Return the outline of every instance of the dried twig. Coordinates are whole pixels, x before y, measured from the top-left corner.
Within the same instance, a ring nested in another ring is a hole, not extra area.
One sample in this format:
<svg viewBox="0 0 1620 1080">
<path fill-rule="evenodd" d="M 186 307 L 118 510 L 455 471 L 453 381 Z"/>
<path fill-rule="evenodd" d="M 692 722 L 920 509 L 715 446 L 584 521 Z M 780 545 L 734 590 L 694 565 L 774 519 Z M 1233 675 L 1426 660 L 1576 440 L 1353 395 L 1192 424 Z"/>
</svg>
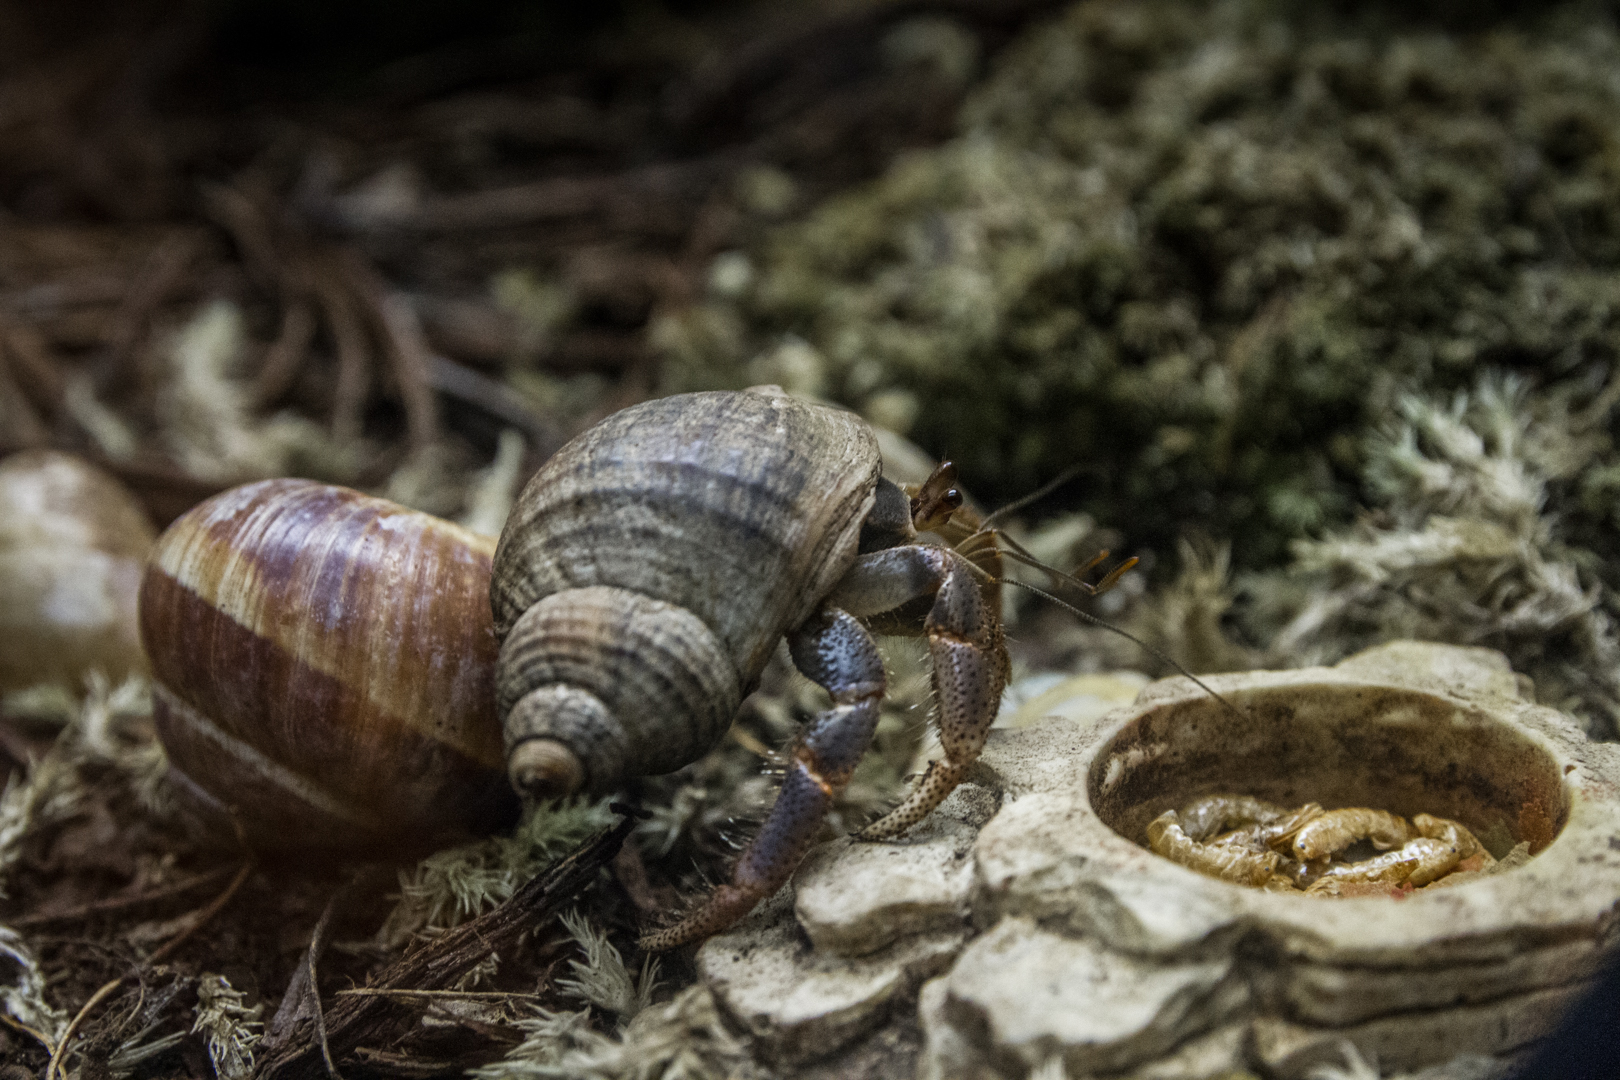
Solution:
<svg viewBox="0 0 1620 1080">
<path fill-rule="evenodd" d="M 402 1080 L 424 1080 L 456 1074 L 462 1071 L 456 1062 L 446 1060 L 420 1057 L 363 1046 L 356 1051 L 355 1057 L 369 1067 L 374 1074 L 392 1077 Z"/>
<path fill-rule="evenodd" d="M 17 1020 L 4 1012 L 0 1010 L 0 1021 L 10 1027 L 35 1039 L 48 1051 L 54 1052 L 53 1043 L 47 1035 Z"/>
<path fill-rule="evenodd" d="M 236 893 L 254 867 L 253 860 L 244 862 L 233 880 L 211 903 L 201 910 L 189 926 L 149 956 L 143 964 L 147 967 L 156 966 L 173 953 L 221 910 Z M 74 1035 L 81 1024 L 91 1011 L 137 972 L 120 976 L 102 985 L 85 1003 L 71 1021 L 53 1051 L 46 1073 L 46 1080 L 54 1080 L 65 1075 L 64 1063 Z"/>
<path fill-rule="evenodd" d="M 518 429 L 526 435 L 536 456 L 544 460 L 565 442 L 560 430 L 528 405 L 521 395 L 507 384 L 440 355 L 433 355 L 429 372 L 430 383 L 434 390 L 472 405 L 506 424 Z"/>
<path fill-rule="evenodd" d="M 480 917 L 456 927 L 398 961 L 379 975 L 377 989 L 445 990 L 493 952 L 500 953 L 553 916 L 580 891 L 592 883 L 600 869 L 614 857 L 636 822 L 628 817 L 611 829 L 599 833 L 568 857 L 533 878 L 506 902 Z M 334 1061 L 354 1055 L 363 1046 L 388 1045 L 401 1029 L 391 997 L 379 995 L 343 995 L 326 1016 L 326 1032 Z M 289 1038 L 262 1057 L 257 1080 L 289 1080 L 320 1077 L 325 1072 L 319 1048 Z"/>
<path fill-rule="evenodd" d="M 625 331 L 575 330 L 560 338 L 543 352 L 542 363 L 547 370 L 562 374 L 573 374 L 585 372 L 620 373 L 636 365 L 648 351 L 640 334 Z"/>
<path fill-rule="evenodd" d="M 287 269 L 280 255 L 270 226 L 262 209 L 249 195 L 237 188 L 224 184 L 203 184 L 202 189 L 204 210 L 211 219 L 227 231 L 241 254 L 250 274 L 264 286 L 269 287 L 285 284 Z"/>
<path fill-rule="evenodd" d="M 126 976 L 120 976 L 102 985 L 85 1003 L 71 1021 L 54 1049 L 46 1071 L 46 1080 L 54 1080 L 65 1075 L 63 1063 L 76 1030 L 92 1010 L 122 984 Z"/>
<path fill-rule="evenodd" d="M 12 375 L 6 354 L 0 350 L 0 430 L 9 442 L 13 442 L 22 447 L 36 447 L 45 445 L 49 440 L 49 432 L 44 422 Z"/>
<path fill-rule="evenodd" d="M 130 356 L 145 333 L 152 313 L 180 282 L 198 250 L 196 238 L 190 234 L 177 232 L 167 237 L 152 251 L 112 317 L 107 334 L 113 367 L 120 367 Z M 156 383 L 154 377 L 142 380 L 147 386 Z"/>
<path fill-rule="evenodd" d="M 306 955 L 304 986 L 306 1002 L 315 1027 L 317 1041 L 327 1076 L 332 1080 L 343 1080 L 331 1055 L 324 1010 L 320 996 L 318 977 L 318 962 L 329 941 L 331 923 L 339 901 L 347 889 L 339 889 L 328 901 L 313 933 Z"/>
<path fill-rule="evenodd" d="M 429 382 L 432 354 L 416 314 L 408 300 L 395 292 L 382 299 L 378 307 L 388 345 L 386 353 L 393 365 L 407 414 L 409 441 L 413 450 L 420 451 L 436 443 L 439 438 L 437 407 Z"/>
<path fill-rule="evenodd" d="M 11 925 L 20 928 L 81 920 L 170 898 L 218 880 L 231 871 L 229 866 L 217 868 L 162 887 L 127 896 L 114 897 L 90 902 L 63 911 L 38 913 L 11 920 Z"/>
<path fill-rule="evenodd" d="M 311 935 L 304 962 L 297 968 L 276 1012 L 265 1031 L 264 1047 L 272 1048 L 292 1038 L 297 1022 L 307 1018 L 314 1023 L 318 1039 L 323 1047 L 323 1058 L 331 1070 L 330 1054 L 325 1045 L 325 1022 L 318 991 L 318 964 L 329 942 L 331 925 L 338 909 L 366 880 L 366 871 L 361 871 L 333 893 L 327 902 Z"/>
<path fill-rule="evenodd" d="M 62 410 L 65 394 L 65 387 L 60 371 L 60 361 L 52 355 L 49 346 L 41 334 L 32 325 L 0 319 L 0 331 L 14 377 L 37 405 L 53 417 Z"/>
<path fill-rule="evenodd" d="M 358 437 L 361 431 L 362 412 L 369 389 L 370 349 L 363 324 L 355 308 L 354 299 L 338 268 L 324 259 L 312 275 L 318 298 L 332 333 L 338 353 L 338 373 L 332 408 L 332 433 L 339 441 L 348 442 Z"/>
<path fill-rule="evenodd" d="M 432 354 L 414 310 L 406 299 L 391 292 L 369 263 L 357 251 L 345 250 L 338 256 L 341 272 L 351 292 L 360 300 L 383 346 L 384 355 L 391 367 L 406 411 L 409 444 L 413 451 L 420 451 L 436 443 L 439 437 L 437 412 L 429 381 Z"/>
<path fill-rule="evenodd" d="M 263 409 L 273 404 L 291 388 L 301 369 L 316 328 L 315 318 L 308 301 L 297 299 L 290 303 L 284 311 L 280 332 L 276 340 L 266 352 L 253 388 L 253 400 L 256 408 Z"/>
<path fill-rule="evenodd" d="M 102 274 L 42 283 L 8 290 L 0 291 L 0 308 L 19 313 L 32 314 L 51 312 L 59 309 L 115 303 L 124 297 L 128 289 L 128 282 L 122 275 Z"/>
<path fill-rule="evenodd" d="M 252 860 L 246 860 L 231 882 L 209 905 L 202 909 L 190 926 L 146 958 L 145 966 L 155 966 L 170 956 L 203 926 L 207 924 L 234 896 L 256 865 Z"/>
<path fill-rule="evenodd" d="M 688 224 L 687 215 L 675 209 L 703 195 L 729 164 L 717 156 L 689 162 L 659 164 L 608 175 L 555 177 L 534 182 L 461 194 L 431 197 L 387 215 L 368 215 L 364 220 L 333 207 L 322 210 L 345 228 L 362 231 L 402 229 L 436 232 L 508 227 L 579 217 L 606 215 L 622 228 L 684 232 Z"/>
<path fill-rule="evenodd" d="M 644 862 L 634 844 L 623 848 L 613 861 L 612 867 L 615 877 L 637 908 L 646 916 L 669 910 L 672 905 L 662 901 L 654 892 Z"/>
</svg>

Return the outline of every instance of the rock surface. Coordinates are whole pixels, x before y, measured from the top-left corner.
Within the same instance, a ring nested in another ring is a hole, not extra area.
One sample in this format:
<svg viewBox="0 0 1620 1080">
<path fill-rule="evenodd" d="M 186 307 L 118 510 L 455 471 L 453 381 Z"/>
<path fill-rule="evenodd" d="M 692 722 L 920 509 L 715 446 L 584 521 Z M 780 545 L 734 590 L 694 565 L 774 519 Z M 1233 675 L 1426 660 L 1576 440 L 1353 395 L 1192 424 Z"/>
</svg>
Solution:
<svg viewBox="0 0 1620 1080">
<path fill-rule="evenodd" d="M 880 1024 L 897 1001 L 908 1000 L 923 981 L 948 967 L 966 939 L 965 931 L 907 937 L 878 952 L 856 958 L 817 952 L 795 922 L 788 890 L 784 889 L 749 920 L 746 928 L 713 939 L 699 952 L 698 972 L 724 1010 L 754 1038 L 761 1057 L 792 1065 L 834 1052 Z"/>
<path fill-rule="evenodd" d="M 971 942 L 944 978 L 945 996 L 939 1007 L 945 1020 L 957 1030 L 974 1034 L 974 1047 L 1001 1071 L 1017 1076 L 1057 1055 L 1070 1076 L 1116 1071 L 1165 1055 L 1188 1037 L 1231 1015 L 1248 996 L 1230 955 L 1172 965 L 1144 964 L 1095 940 L 1050 933 L 1026 918 L 1010 917 Z M 941 1063 L 940 1075 L 948 1075 L 963 1062 Z"/>
<path fill-rule="evenodd" d="M 846 838 L 823 846 L 809 855 L 795 878 L 795 915 L 818 951 L 852 957 L 868 955 L 906 936 L 939 931 L 948 933 L 966 929 L 974 880 L 972 850 L 980 829 L 994 816 L 1000 802 L 995 793 L 976 785 L 964 785 L 897 843 L 861 844 Z"/>
<path fill-rule="evenodd" d="M 916 1008 L 924 1039 L 920 1077 L 1022 1077 L 1058 1058 L 1067 1073 L 1177 1080 L 1244 1068 L 1290 1079 L 1342 1061 L 1346 1041 L 1387 1069 L 1417 1070 L 1465 1053 L 1506 1058 L 1544 1033 L 1614 945 L 1611 929 L 1620 896 L 1620 747 L 1588 743 L 1573 722 L 1520 696 L 1526 689 L 1497 653 L 1400 641 L 1331 668 L 1214 677 L 1213 686 L 1242 710 L 1236 716 L 1180 678 L 1150 685 L 1132 706 L 1076 722 L 1046 693 L 1054 720 L 993 733 L 972 779 L 905 839 L 885 845 L 836 841 L 811 854 L 791 890 L 699 953 L 700 974 L 768 1059 L 799 1062 L 838 1053 L 901 1009 Z M 1458 816 L 1476 827 L 1489 847 L 1530 840 L 1537 857 L 1518 869 L 1462 885 L 1395 897 L 1320 900 L 1231 886 L 1155 856 L 1140 843 L 1142 826 L 1163 809 L 1212 790 Z"/>
</svg>

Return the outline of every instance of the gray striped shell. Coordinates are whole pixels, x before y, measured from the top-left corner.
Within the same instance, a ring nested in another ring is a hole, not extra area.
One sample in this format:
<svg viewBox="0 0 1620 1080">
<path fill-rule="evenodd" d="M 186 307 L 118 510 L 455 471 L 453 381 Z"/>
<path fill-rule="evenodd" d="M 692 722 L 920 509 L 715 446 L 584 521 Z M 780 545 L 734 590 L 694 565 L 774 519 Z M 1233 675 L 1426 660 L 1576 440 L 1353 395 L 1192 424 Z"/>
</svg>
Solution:
<svg viewBox="0 0 1620 1080">
<path fill-rule="evenodd" d="M 873 433 L 857 416 L 768 391 L 693 393 L 647 402 L 614 414 L 565 446 L 530 481 L 506 525 L 495 558 L 491 596 L 500 653 L 496 693 L 515 781 L 524 786 L 512 754 L 531 739 L 560 744 L 577 760 L 579 771 L 565 789 L 606 792 L 633 776 L 665 773 L 696 759 L 721 738 L 786 630 L 803 622 L 844 574 L 856 556 L 860 527 L 872 505 L 881 462 Z"/>
</svg>

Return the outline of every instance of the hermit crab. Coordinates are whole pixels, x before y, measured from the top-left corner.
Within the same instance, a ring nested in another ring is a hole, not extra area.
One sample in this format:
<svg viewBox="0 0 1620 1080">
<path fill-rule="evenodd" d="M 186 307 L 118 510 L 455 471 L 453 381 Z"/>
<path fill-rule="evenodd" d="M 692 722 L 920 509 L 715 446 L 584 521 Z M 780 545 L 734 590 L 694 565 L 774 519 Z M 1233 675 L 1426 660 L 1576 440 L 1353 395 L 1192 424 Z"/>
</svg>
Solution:
<svg viewBox="0 0 1620 1080">
<path fill-rule="evenodd" d="M 832 706 L 808 723 L 787 753 L 782 787 L 771 812 L 736 864 L 731 879 L 677 924 L 644 937 L 644 947 L 662 950 L 714 933 L 737 920 L 790 877 L 871 740 L 886 687 L 884 666 L 869 629 L 927 636 L 945 760 L 932 763 L 899 807 L 860 832 L 865 839 L 894 836 L 922 818 L 955 788 L 983 745 L 1009 672 L 995 592 L 964 553 L 916 538 L 949 522 L 963 502 L 945 469 L 911 496 L 880 475 L 880 454 L 872 431 L 853 414 L 792 398 L 773 389 L 684 395 L 643 403 L 611 416 L 564 447 L 530 480 L 505 528 L 495 558 L 491 600 L 501 646 L 497 692 L 513 786 L 538 798 L 611 791 L 633 776 L 669 772 L 695 759 L 720 740 L 784 635 L 795 666 L 831 694 Z"/>
<path fill-rule="evenodd" d="M 1001 553 L 994 530 L 965 507 L 948 463 L 910 491 L 882 477 L 876 436 L 857 415 L 766 389 L 680 395 L 631 406 L 582 433 L 545 463 L 522 491 L 491 559 L 486 540 L 382 500 L 302 481 L 271 481 L 230 491 L 191 511 L 161 538 L 143 586 L 141 622 L 157 679 L 157 720 L 182 779 L 245 819 L 242 803 L 269 809 L 259 837 L 419 838 L 495 828 L 513 814 L 500 763 L 518 792 L 540 800 L 613 792 L 635 777 L 671 772 L 697 759 L 720 740 L 784 637 L 793 663 L 833 699 L 789 746 L 777 801 L 725 883 L 678 923 L 645 936 L 644 947 L 665 950 L 726 928 L 791 876 L 872 739 L 887 681 L 872 632 L 927 637 L 944 759 L 932 763 L 897 807 L 858 834 L 868 840 L 895 836 L 923 818 L 959 784 L 983 746 L 1009 674 L 998 596 Z M 1131 559 L 1089 589 L 1112 585 Z"/>
</svg>

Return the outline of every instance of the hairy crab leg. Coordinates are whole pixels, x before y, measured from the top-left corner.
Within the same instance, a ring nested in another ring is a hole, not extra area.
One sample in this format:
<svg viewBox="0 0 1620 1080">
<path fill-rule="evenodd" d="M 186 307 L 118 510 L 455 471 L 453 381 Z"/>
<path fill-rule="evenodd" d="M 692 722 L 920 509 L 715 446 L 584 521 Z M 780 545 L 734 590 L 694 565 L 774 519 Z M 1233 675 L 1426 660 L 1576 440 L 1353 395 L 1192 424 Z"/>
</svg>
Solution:
<svg viewBox="0 0 1620 1080">
<path fill-rule="evenodd" d="M 886 686 L 883 662 L 869 633 L 852 615 L 826 606 L 804 626 L 788 634 L 789 650 L 798 669 L 831 693 L 834 705 L 811 721 L 792 746 L 780 792 L 762 828 L 738 859 L 730 882 L 720 885 L 702 904 L 672 926 L 642 936 L 641 948 L 659 952 L 707 937 L 732 925 L 787 881 L 818 834 L 827 811 L 848 782 L 873 736 Z"/>
<path fill-rule="evenodd" d="M 948 549 L 915 545 L 887 549 L 862 556 L 834 593 L 834 601 L 861 614 L 873 614 L 899 606 L 911 598 L 932 591 L 936 598 L 924 623 L 933 669 L 933 683 L 938 701 L 938 723 L 946 760 L 933 762 L 903 802 L 891 812 L 855 834 L 860 839 L 880 839 L 898 835 L 932 811 L 959 784 L 980 753 L 994 719 L 1010 667 L 999 620 L 984 600 L 971 566 L 964 557 Z"/>
</svg>

